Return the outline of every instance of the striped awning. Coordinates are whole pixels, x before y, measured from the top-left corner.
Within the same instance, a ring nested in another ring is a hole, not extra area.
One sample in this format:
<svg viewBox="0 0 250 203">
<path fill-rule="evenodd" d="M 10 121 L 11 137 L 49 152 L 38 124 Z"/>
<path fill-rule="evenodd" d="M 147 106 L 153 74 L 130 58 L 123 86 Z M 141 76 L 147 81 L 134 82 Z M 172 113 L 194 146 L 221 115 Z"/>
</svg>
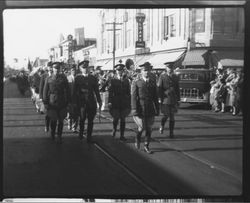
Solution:
<svg viewBox="0 0 250 203">
<path fill-rule="evenodd" d="M 243 50 L 241 51 L 216 51 L 215 54 L 222 66 L 227 67 L 243 67 L 244 63 L 244 54 Z"/>
<path fill-rule="evenodd" d="M 157 54 L 153 55 L 149 60 L 149 62 L 153 65 L 153 69 L 164 69 L 165 67 L 164 68 L 164 63 L 168 63 L 175 62 L 181 57 L 184 52 L 185 51 L 175 51 L 177 52 L 172 52 Z"/>
<path fill-rule="evenodd" d="M 207 50 L 205 49 L 199 49 L 195 50 L 192 50 L 187 52 L 184 59 L 182 63 L 183 66 L 198 65 L 205 65 L 206 63 L 206 58 Z"/>
</svg>

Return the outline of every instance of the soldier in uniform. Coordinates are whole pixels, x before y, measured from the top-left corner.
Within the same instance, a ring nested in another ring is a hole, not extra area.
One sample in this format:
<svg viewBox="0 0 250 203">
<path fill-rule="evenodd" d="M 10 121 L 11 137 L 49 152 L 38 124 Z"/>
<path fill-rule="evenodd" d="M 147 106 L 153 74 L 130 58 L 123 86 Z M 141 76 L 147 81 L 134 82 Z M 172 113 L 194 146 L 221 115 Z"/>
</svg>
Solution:
<svg viewBox="0 0 250 203">
<path fill-rule="evenodd" d="M 131 91 L 131 111 L 133 118 L 135 122 L 138 127 L 138 131 L 136 137 L 136 141 L 135 145 L 138 150 L 140 148 L 141 136 L 143 131 L 145 130 L 145 136 L 144 151 L 148 153 L 152 153 L 149 148 L 150 140 L 151 138 L 152 128 L 154 121 L 155 116 L 159 115 L 159 105 L 158 101 L 157 88 L 155 78 L 150 73 L 152 66 L 149 62 L 145 62 L 144 64 L 140 65 L 141 69 L 141 73 L 138 78 L 133 81 Z"/>
<path fill-rule="evenodd" d="M 179 105 L 180 98 L 179 85 L 179 79 L 177 75 L 173 73 L 173 63 L 166 63 L 164 64 L 166 67 L 166 71 L 161 74 L 157 83 L 159 96 L 159 100 L 161 105 L 161 111 L 163 115 L 162 119 L 161 120 L 161 125 L 159 130 L 161 134 L 163 134 L 164 128 L 164 126 L 169 116 L 169 124 L 170 138 L 174 138 L 174 132 L 173 134 L 175 122 L 175 113 L 177 112 L 177 108 Z"/>
<path fill-rule="evenodd" d="M 77 107 L 80 118 L 79 124 L 80 128 L 79 133 L 79 138 L 82 139 L 83 137 L 84 127 L 86 118 L 88 119 L 87 134 L 87 142 L 91 144 L 91 139 L 93 127 L 93 122 L 96 114 L 97 108 L 97 101 L 98 103 L 98 107 L 101 108 L 102 104 L 102 103 L 98 86 L 98 82 L 96 77 L 90 74 L 89 69 L 89 63 L 88 59 L 83 61 L 78 64 L 81 73 L 76 76 L 74 85 L 73 90 L 73 104 Z"/>
<path fill-rule="evenodd" d="M 60 144 L 62 142 L 63 122 L 67 115 L 67 106 L 70 101 L 70 97 L 69 86 L 68 81 L 65 75 L 60 73 L 61 66 L 61 62 L 54 62 L 53 64 L 52 62 L 53 73 L 52 75 L 46 78 L 43 93 L 43 101 L 46 106 L 47 104 L 47 114 L 50 118 L 51 131 L 51 135 L 52 139 L 55 139 L 56 126 L 57 127 L 57 131 L 58 141 Z"/>
<path fill-rule="evenodd" d="M 39 88 L 39 97 L 42 101 L 43 99 L 43 92 L 46 78 L 52 75 L 53 71 L 52 66 L 52 62 L 48 62 L 47 65 L 47 67 L 48 71 L 45 71 L 43 75 L 41 75 L 40 83 Z M 45 132 L 48 132 L 49 131 L 50 119 L 48 115 L 47 114 L 47 109 L 45 109 L 45 114 L 46 112 L 45 119 Z"/>
<path fill-rule="evenodd" d="M 120 140 L 125 141 L 127 140 L 124 136 L 125 126 L 126 124 L 125 119 L 129 114 L 131 110 L 131 100 L 130 83 L 128 78 L 124 75 L 124 71 L 125 65 L 121 64 L 117 64 L 115 67 L 117 73 L 115 77 L 111 80 L 110 85 L 108 89 L 109 94 L 108 99 L 108 103 L 109 111 L 111 115 L 113 118 L 113 129 L 112 136 L 115 137 L 119 120 L 120 118 Z"/>
</svg>

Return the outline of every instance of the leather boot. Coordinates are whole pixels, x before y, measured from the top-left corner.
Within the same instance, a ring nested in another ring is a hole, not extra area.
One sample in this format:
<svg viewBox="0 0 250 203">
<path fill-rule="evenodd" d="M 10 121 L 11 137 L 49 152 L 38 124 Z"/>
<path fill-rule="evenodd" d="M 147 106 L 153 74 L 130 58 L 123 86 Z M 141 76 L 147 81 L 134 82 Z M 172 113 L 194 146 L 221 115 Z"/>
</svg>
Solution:
<svg viewBox="0 0 250 203">
<path fill-rule="evenodd" d="M 142 131 L 138 131 L 136 135 L 135 147 L 138 149 L 140 149 L 140 145 L 141 139 Z"/>
<path fill-rule="evenodd" d="M 169 124 L 170 136 L 169 134 L 170 138 L 174 138 L 174 134 L 173 130 L 174 132 L 175 121 L 170 121 Z"/>
<path fill-rule="evenodd" d="M 63 121 L 59 121 L 57 129 L 58 141 L 60 144 L 62 142 L 62 138 L 63 126 Z"/>
<path fill-rule="evenodd" d="M 92 137 L 93 123 L 94 122 L 90 123 L 92 122 L 88 122 L 87 133 L 87 143 L 92 143 L 92 138 L 90 137 Z"/>
<path fill-rule="evenodd" d="M 117 129 L 118 121 L 119 120 L 114 119 L 113 122 L 113 126 L 112 137 L 115 137 Z"/>
<path fill-rule="evenodd" d="M 163 134 L 165 124 L 168 118 L 167 116 L 163 116 L 163 118 L 161 120 L 161 125 L 159 129 L 160 134 Z"/>
<path fill-rule="evenodd" d="M 82 121 L 80 121 L 79 126 L 80 130 L 79 128 L 79 139 L 82 140 L 83 138 L 84 126 L 84 122 Z"/>
<path fill-rule="evenodd" d="M 52 121 L 50 122 L 51 132 L 51 137 L 54 141 L 55 138 L 55 134 L 56 130 L 57 121 Z"/>
<path fill-rule="evenodd" d="M 152 152 L 149 148 L 149 146 L 151 138 L 151 131 L 146 131 L 145 140 L 144 147 L 144 151 L 149 154 L 153 153 Z"/>
<path fill-rule="evenodd" d="M 50 123 L 50 119 L 49 116 L 46 115 L 45 118 L 45 132 L 48 132 L 49 130 Z"/>
<path fill-rule="evenodd" d="M 125 129 L 125 125 L 126 125 L 125 121 L 121 121 L 120 124 L 120 140 L 122 141 L 126 141 L 127 140 L 124 136 Z"/>
</svg>

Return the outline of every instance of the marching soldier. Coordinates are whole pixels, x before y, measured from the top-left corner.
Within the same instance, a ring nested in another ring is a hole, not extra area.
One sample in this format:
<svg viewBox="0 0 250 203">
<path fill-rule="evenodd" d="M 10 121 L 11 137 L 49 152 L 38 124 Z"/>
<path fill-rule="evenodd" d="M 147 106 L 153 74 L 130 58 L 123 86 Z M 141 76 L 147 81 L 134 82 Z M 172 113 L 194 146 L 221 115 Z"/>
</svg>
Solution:
<svg viewBox="0 0 250 203">
<path fill-rule="evenodd" d="M 91 144 L 91 139 L 93 127 L 93 122 L 96 114 L 97 108 L 97 101 L 98 103 L 98 107 L 101 108 L 102 104 L 99 91 L 97 78 L 89 73 L 89 65 L 88 67 L 89 62 L 88 59 L 83 61 L 78 64 L 81 73 L 76 76 L 74 85 L 73 90 L 73 102 L 76 107 L 77 107 L 80 118 L 79 124 L 80 126 L 79 137 L 81 140 L 83 137 L 84 127 L 86 118 L 88 119 L 87 134 L 87 142 Z"/>
<path fill-rule="evenodd" d="M 53 71 L 52 66 L 52 62 L 48 62 L 47 67 L 47 72 L 46 70 L 42 76 L 41 76 L 39 88 L 39 97 L 42 101 L 43 99 L 43 92 L 46 78 L 52 75 Z M 48 132 L 49 131 L 50 119 L 48 115 L 47 114 L 47 109 L 45 109 L 45 114 L 46 112 L 45 119 L 45 132 Z"/>
<path fill-rule="evenodd" d="M 157 83 L 159 95 L 159 99 L 161 106 L 161 111 L 163 115 L 163 116 L 161 120 L 161 125 L 159 130 L 161 134 L 163 134 L 164 128 L 164 126 L 168 118 L 170 119 L 169 122 L 169 127 L 170 135 L 169 133 L 170 138 L 174 138 L 174 132 L 173 134 L 175 123 L 175 114 L 179 105 L 180 98 L 179 85 L 179 79 L 177 75 L 173 73 L 173 64 L 171 63 L 163 63 L 166 67 L 166 72 L 165 72 L 161 74 Z"/>
<path fill-rule="evenodd" d="M 138 131 L 136 137 L 136 141 L 135 145 L 138 150 L 140 148 L 140 144 L 142 132 L 145 130 L 145 136 L 144 151 L 148 153 L 152 153 L 149 148 L 150 140 L 151 138 L 152 128 L 154 121 L 155 116 L 159 115 L 159 106 L 157 92 L 157 88 L 155 79 L 150 72 L 152 67 L 149 62 L 145 62 L 144 64 L 140 65 L 141 69 L 141 75 L 137 76 L 139 77 L 133 81 L 131 91 L 131 106 L 133 118 L 135 122 L 138 127 Z"/>
<path fill-rule="evenodd" d="M 109 94 L 108 99 L 109 112 L 113 118 L 113 129 L 112 136 L 115 137 L 119 120 L 120 118 L 120 140 L 125 141 L 127 140 L 124 136 L 125 126 L 126 124 L 125 119 L 129 114 L 131 110 L 131 99 L 130 84 L 129 80 L 124 73 L 124 71 L 125 65 L 121 64 L 117 64 L 115 67 L 117 72 L 116 76 L 112 79 L 111 80 L 110 85 L 108 89 Z"/>
<path fill-rule="evenodd" d="M 50 118 L 51 122 L 50 121 L 51 129 L 51 135 L 52 139 L 55 139 L 55 135 L 56 127 L 57 127 L 58 142 L 60 143 L 62 142 L 63 122 L 67 115 L 67 106 L 70 100 L 69 90 L 69 86 L 68 81 L 65 75 L 60 73 L 61 66 L 61 62 L 56 62 L 52 63 L 53 73 L 53 74 L 46 79 L 45 82 L 43 93 L 43 101 L 46 106 L 47 104 L 47 114 Z"/>
</svg>

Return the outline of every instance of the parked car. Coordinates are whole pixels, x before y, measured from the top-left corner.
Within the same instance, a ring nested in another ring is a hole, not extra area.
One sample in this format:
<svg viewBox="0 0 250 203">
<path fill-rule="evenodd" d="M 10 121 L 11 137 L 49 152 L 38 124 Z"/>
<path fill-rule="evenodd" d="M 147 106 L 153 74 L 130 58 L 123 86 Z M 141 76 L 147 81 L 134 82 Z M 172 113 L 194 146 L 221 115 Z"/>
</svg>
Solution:
<svg viewBox="0 0 250 203">
<path fill-rule="evenodd" d="M 180 92 L 181 102 L 184 103 L 198 103 L 207 105 L 209 104 L 210 90 L 210 81 L 212 81 L 215 77 L 214 71 L 208 69 L 194 68 L 189 68 L 187 69 L 176 69 L 175 72 L 179 77 L 180 81 L 179 80 Z"/>
</svg>

